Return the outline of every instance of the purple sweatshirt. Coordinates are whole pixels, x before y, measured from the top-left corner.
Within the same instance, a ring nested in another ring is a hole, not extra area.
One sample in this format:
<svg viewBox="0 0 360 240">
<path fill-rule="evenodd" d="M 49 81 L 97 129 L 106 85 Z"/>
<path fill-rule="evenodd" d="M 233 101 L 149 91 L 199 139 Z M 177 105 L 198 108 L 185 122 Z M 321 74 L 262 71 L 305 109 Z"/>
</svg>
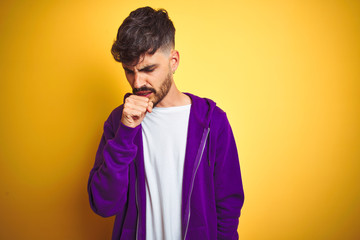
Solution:
<svg viewBox="0 0 360 240">
<path fill-rule="evenodd" d="M 189 121 L 183 178 L 181 215 L 182 233 L 182 239 L 186 240 L 225 239 L 238 239 L 237 228 L 241 210 L 244 200 L 244 196 L 238 156 L 235 140 L 229 123 L 225 113 L 211 100 L 186 93 L 192 99 Z M 114 109 L 104 124 L 104 132 L 97 152 L 94 166 L 90 173 L 88 184 L 89 201 L 94 212 L 104 217 L 116 215 L 113 231 L 112 240 L 145 239 L 146 223 L 146 206 L 145 175 L 141 125 L 131 129 L 120 122 L 123 105 Z"/>
</svg>

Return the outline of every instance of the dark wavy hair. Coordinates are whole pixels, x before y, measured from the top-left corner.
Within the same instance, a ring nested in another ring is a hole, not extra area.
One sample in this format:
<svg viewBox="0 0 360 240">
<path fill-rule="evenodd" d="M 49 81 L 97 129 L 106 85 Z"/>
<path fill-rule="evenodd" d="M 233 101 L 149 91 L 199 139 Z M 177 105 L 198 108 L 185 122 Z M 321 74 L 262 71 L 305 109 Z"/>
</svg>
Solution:
<svg viewBox="0 0 360 240">
<path fill-rule="evenodd" d="M 124 20 L 118 30 L 117 37 L 112 46 L 111 52 L 115 60 L 123 63 L 127 65 L 134 65 L 138 64 L 140 58 L 144 53 L 154 54 L 159 49 L 167 49 L 175 46 L 175 29 L 173 24 L 168 15 L 167 11 L 164 9 L 160 9 L 156 10 L 150 7 L 142 7 L 144 8 L 139 8 L 131 12 L 129 16 Z"/>
</svg>

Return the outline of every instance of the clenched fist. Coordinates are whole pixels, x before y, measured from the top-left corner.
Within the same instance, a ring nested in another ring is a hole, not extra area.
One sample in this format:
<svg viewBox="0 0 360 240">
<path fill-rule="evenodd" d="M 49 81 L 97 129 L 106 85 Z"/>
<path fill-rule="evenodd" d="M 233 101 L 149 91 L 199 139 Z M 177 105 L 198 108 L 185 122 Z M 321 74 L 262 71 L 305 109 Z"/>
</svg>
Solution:
<svg viewBox="0 0 360 240">
<path fill-rule="evenodd" d="M 139 96 L 135 95 L 131 95 L 125 99 L 121 121 L 124 125 L 133 128 L 137 127 L 140 124 L 144 118 L 147 112 L 152 112 L 153 104 L 147 97 Z"/>
</svg>

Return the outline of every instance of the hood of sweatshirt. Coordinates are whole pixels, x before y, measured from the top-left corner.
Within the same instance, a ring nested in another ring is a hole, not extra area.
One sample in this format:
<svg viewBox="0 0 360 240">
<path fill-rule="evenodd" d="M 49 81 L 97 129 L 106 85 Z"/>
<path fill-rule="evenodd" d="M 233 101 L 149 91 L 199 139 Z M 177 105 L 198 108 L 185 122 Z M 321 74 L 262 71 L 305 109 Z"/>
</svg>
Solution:
<svg viewBox="0 0 360 240">
<path fill-rule="evenodd" d="M 210 99 L 205 98 L 201 98 L 195 95 L 188 93 L 183 93 L 190 97 L 192 101 L 192 113 L 196 119 L 204 128 L 208 128 L 209 126 L 211 117 L 216 105 L 216 103 Z"/>
</svg>

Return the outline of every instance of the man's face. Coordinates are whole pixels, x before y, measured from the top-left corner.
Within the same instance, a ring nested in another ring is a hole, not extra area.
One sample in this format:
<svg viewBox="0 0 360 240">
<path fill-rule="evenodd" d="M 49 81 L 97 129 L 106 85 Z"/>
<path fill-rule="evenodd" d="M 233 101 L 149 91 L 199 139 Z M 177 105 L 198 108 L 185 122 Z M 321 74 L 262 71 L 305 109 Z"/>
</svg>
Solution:
<svg viewBox="0 0 360 240">
<path fill-rule="evenodd" d="M 141 57 L 139 63 L 134 66 L 130 66 L 123 64 L 123 69 L 124 67 L 126 77 L 132 88 L 134 94 L 141 96 L 147 97 L 153 102 L 154 106 L 161 102 L 168 93 L 173 86 L 173 82 L 171 62 L 173 52 L 165 52 L 161 50 L 157 50 L 153 55 L 147 54 Z"/>
</svg>

